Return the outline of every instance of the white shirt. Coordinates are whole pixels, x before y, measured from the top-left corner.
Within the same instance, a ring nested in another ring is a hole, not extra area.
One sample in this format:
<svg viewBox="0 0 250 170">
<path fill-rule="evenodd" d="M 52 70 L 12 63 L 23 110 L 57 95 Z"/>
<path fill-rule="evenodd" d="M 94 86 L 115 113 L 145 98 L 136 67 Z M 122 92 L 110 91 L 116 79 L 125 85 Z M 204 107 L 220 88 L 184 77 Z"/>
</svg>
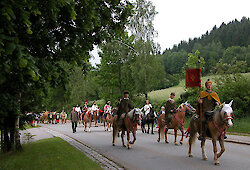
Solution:
<svg viewBox="0 0 250 170">
<path fill-rule="evenodd" d="M 76 107 L 75 110 L 77 112 L 81 113 L 81 111 L 80 107 Z"/>
<path fill-rule="evenodd" d="M 146 115 L 150 112 L 150 108 L 152 108 L 152 105 L 150 104 L 146 104 L 144 107 L 145 115 Z"/>
<path fill-rule="evenodd" d="M 94 111 L 95 111 L 99 110 L 97 105 L 92 105 L 92 106 L 91 110 Z"/>
</svg>

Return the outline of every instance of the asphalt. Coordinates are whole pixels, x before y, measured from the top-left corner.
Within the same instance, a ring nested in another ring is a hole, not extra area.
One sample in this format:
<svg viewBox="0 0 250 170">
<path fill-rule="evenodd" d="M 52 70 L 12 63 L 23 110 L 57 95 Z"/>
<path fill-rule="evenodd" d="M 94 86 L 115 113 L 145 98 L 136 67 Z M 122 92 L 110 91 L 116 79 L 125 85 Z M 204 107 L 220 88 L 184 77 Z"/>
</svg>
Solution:
<svg viewBox="0 0 250 170">
<path fill-rule="evenodd" d="M 250 141 L 250 137 L 246 136 L 228 135 L 228 141 L 232 140 L 235 142 L 239 141 L 241 143 L 236 143 L 226 142 L 225 145 L 226 151 L 219 160 L 221 165 L 216 167 L 213 163 L 213 159 L 212 142 L 208 140 L 206 143 L 206 150 L 208 158 L 208 161 L 203 161 L 201 157 L 201 151 L 200 146 L 197 141 L 195 146 L 193 148 L 193 158 L 189 158 L 187 155 L 188 148 L 187 143 L 187 139 L 184 139 L 184 144 L 176 146 L 173 144 L 174 139 L 174 135 L 169 135 L 169 145 L 162 141 L 160 143 L 156 142 L 158 134 L 143 134 L 139 129 L 137 133 L 137 140 L 130 150 L 123 147 L 122 146 L 120 137 L 117 139 L 116 146 L 112 146 L 112 133 L 104 131 L 103 127 L 92 127 L 90 132 L 83 132 L 83 127 L 82 125 L 78 128 L 76 133 L 73 134 L 69 123 L 65 125 L 57 124 L 59 125 L 44 125 L 40 128 L 29 129 L 28 131 L 32 134 L 36 135 L 33 140 L 51 137 L 53 136 L 47 131 L 52 130 L 76 140 L 85 145 L 91 148 L 98 153 L 115 162 L 121 167 L 128 169 L 193 169 L 249 169 L 250 147 L 249 145 Z"/>
</svg>

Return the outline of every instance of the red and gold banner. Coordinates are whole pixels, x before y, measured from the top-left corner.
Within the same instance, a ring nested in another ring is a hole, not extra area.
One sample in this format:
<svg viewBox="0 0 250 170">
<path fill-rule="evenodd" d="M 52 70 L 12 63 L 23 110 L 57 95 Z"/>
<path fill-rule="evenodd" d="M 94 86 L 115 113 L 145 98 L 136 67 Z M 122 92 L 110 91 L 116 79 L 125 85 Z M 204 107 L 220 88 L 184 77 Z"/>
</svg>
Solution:
<svg viewBox="0 0 250 170">
<path fill-rule="evenodd" d="M 201 69 L 187 69 L 186 72 L 186 87 L 201 87 Z"/>
</svg>

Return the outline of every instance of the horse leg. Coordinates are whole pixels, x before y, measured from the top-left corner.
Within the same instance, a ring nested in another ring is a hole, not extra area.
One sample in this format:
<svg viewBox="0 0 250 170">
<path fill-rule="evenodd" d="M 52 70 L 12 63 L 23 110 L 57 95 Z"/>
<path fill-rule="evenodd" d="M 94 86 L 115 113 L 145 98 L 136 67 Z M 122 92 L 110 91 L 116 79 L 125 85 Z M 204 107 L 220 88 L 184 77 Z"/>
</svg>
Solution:
<svg viewBox="0 0 250 170">
<path fill-rule="evenodd" d="M 177 145 L 178 145 L 177 142 L 177 129 L 174 129 L 175 137 L 174 144 Z"/>
<path fill-rule="evenodd" d="M 205 143 L 206 139 L 204 138 L 201 142 L 202 154 L 203 160 L 208 160 L 208 159 L 205 152 Z"/>
<path fill-rule="evenodd" d="M 124 143 L 124 139 L 125 131 L 122 131 L 121 137 L 122 141 L 122 142 L 123 147 L 127 147 L 126 146 Z"/>
<path fill-rule="evenodd" d="M 161 134 L 161 129 L 159 125 L 158 133 L 158 137 L 157 142 L 160 142 Z"/>
<path fill-rule="evenodd" d="M 130 141 L 129 143 L 130 139 L 130 134 L 128 128 L 127 130 L 127 148 L 130 149 L 130 144 L 129 146 Z"/>
<path fill-rule="evenodd" d="M 169 143 L 167 137 L 168 128 L 165 128 L 165 143 Z"/>
<path fill-rule="evenodd" d="M 181 130 L 182 136 L 180 142 L 181 146 L 183 143 L 184 133 L 184 129 L 183 128 L 179 129 Z"/>
<path fill-rule="evenodd" d="M 89 125 L 89 131 L 90 133 L 91 122 L 92 120 L 90 118 Z"/>
<path fill-rule="evenodd" d="M 149 134 L 150 125 L 151 124 L 147 123 L 148 127 L 148 129 L 147 133 Z"/>
<path fill-rule="evenodd" d="M 219 162 L 217 156 L 217 152 L 216 139 L 214 136 L 212 139 L 213 146 L 214 156 L 214 163 L 215 165 L 219 165 Z"/>
<path fill-rule="evenodd" d="M 224 140 L 220 138 L 219 137 L 219 142 L 221 149 L 220 153 L 217 154 L 217 158 L 218 158 L 224 153 L 225 149 L 224 144 Z"/>
<path fill-rule="evenodd" d="M 152 121 L 152 127 L 151 134 L 154 134 L 153 129 L 154 123 Z"/>
<path fill-rule="evenodd" d="M 136 140 L 136 130 L 134 130 L 132 131 L 133 137 L 134 138 L 132 142 L 130 142 L 130 144 L 134 144 L 134 143 Z"/>
</svg>

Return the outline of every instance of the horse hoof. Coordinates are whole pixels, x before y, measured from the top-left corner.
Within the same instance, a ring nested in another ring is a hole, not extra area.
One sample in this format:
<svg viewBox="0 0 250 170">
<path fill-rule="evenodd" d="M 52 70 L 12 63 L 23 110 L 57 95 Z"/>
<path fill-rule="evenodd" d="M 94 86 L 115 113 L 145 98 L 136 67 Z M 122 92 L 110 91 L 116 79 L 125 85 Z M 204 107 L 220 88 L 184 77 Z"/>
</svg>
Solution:
<svg viewBox="0 0 250 170">
<path fill-rule="evenodd" d="M 165 142 L 165 143 L 169 143 L 166 139 Z"/>
<path fill-rule="evenodd" d="M 113 146 L 115 146 L 114 142 L 112 145 Z"/>
<path fill-rule="evenodd" d="M 130 149 L 129 145 L 127 148 L 128 149 Z"/>
<path fill-rule="evenodd" d="M 214 163 L 217 167 L 218 166 L 220 165 L 219 161 Z"/>
<path fill-rule="evenodd" d="M 181 146 L 183 143 L 181 140 L 180 142 Z"/>
<path fill-rule="evenodd" d="M 153 134 L 155 133 L 150 133 Z"/>
<path fill-rule="evenodd" d="M 157 139 L 157 142 L 160 142 L 160 139 Z"/>
<path fill-rule="evenodd" d="M 206 157 L 204 157 L 203 160 L 208 160 L 208 158 Z"/>
<path fill-rule="evenodd" d="M 126 147 L 126 145 L 123 145 L 123 147 Z"/>
<path fill-rule="evenodd" d="M 174 144 L 177 145 L 179 145 L 175 142 Z"/>
<path fill-rule="evenodd" d="M 189 157 L 193 157 L 193 155 L 191 154 L 189 154 Z"/>
</svg>

